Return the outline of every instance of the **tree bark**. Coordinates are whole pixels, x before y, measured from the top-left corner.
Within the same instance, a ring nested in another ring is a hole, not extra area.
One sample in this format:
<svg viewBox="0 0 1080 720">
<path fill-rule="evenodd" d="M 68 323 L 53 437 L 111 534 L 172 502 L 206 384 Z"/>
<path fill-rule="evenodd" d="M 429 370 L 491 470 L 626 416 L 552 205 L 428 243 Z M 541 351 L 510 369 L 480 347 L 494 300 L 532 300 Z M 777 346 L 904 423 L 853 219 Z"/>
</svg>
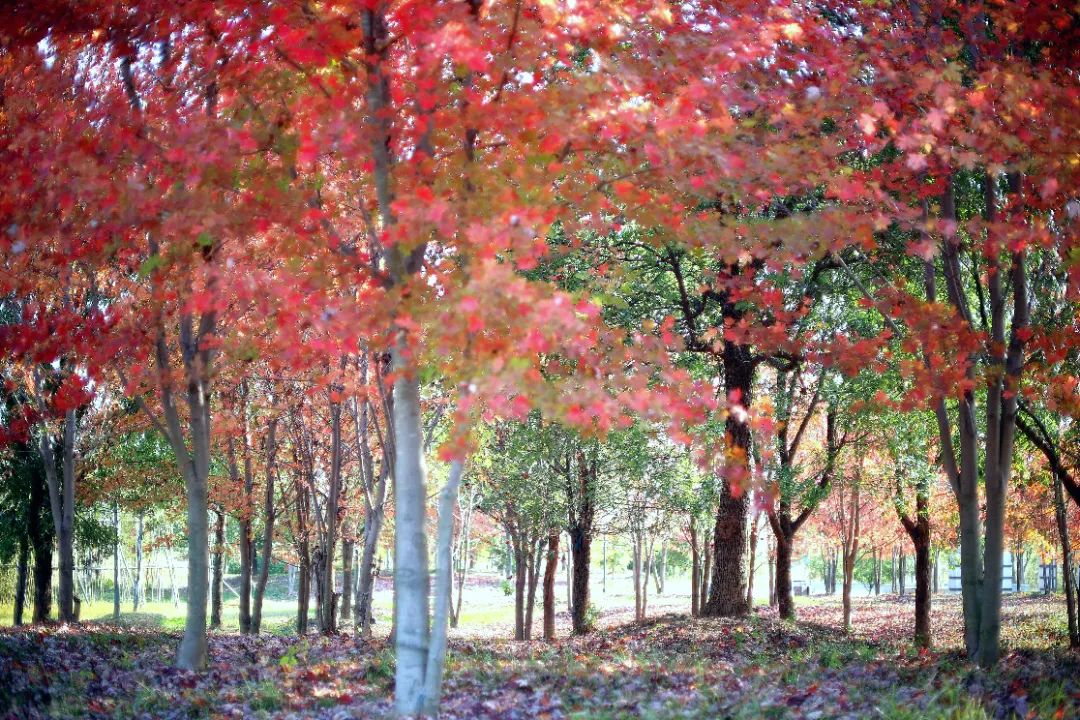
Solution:
<svg viewBox="0 0 1080 720">
<path fill-rule="evenodd" d="M 1066 509 L 1063 492 L 1062 472 L 1054 472 L 1054 494 L 1055 516 L 1060 542 L 1062 547 L 1063 571 L 1063 578 L 1066 601 L 1067 619 L 1070 647 L 1075 648 L 1080 647 L 1080 608 L 1078 608 L 1075 571 L 1068 526 Z"/>
<path fill-rule="evenodd" d="M 212 556 L 211 605 L 210 625 L 211 629 L 219 629 L 222 624 L 222 597 L 224 577 L 224 522 L 225 514 L 222 508 L 215 508 L 214 550 Z"/>
<path fill-rule="evenodd" d="M 410 353 L 403 336 L 394 352 L 394 370 L 397 377 L 394 384 L 395 490 L 395 540 L 394 573 L 396 648 L 395 698 L 398 713 L 404 715 L 415 714 L 423 708 L 424 679 L 429 647 L 429 584 L 426 533 L 426 479 L 422 456 L 421 409 L 417 371 L 406 358 Z"/>
<path fill-rule="evenodd" d="M 751 527 L 749 546 L 749 558 L 747 572 L 747 591 L 746 600 L 748 608 L 753 608 L 753 590 L 755 571 L 756 553 L 758 541 L 758 534 L 761 511 L 758 508 L 755 512 Z"/>
<path fill-rule="evenodd" d="M 20 536 L 18 553 L 17 570 L 13 615 L 13 625 L 17 627 L 23 625 L 23 621 L 27 581 L 29 557 L 29 544 L 27 536 L 24 534 Z"/>
<path fill-rule="evenodd" d="M 331 460 L 324 523 L 324 536 L 321 543 L 320 595 L 325 601 L 320 605 L 319 624 L 320 632 L 326 636 L 337 632 L 333 601 L 336 576 L 334 562 L 338 531 L 338 519 L 341 489 L 342 448 L 341 435 L 341 403 L 333 400 L 334 394 L 342 392 L 342 388 L 335 386 L 330 392 L 331 440 Z"/>
<path fill-rule="evenodd" d="M 545 641 L 551 642 L 555 641 L 555 577 L 557 569 L 559 544 L 559 533 L 556 529 L 548 533 L 547 544 L 547 551 L 543 585 L 543 637 Z"/>
<path fill-rule="evenodd" d="M 526 641 L 531 641 L 534 614 L 536 591 L 538 584 L 540 563 L 543 551 L 541 539 L 538 535 L 530 535 L 528 547 L 528 581 L 526 605 L 524 624 L 524 637 Z"/>
<path fill-rule="evenodd" d="M 746 614 L 749 609 L 746 599 L 746 571 L 745 560 L 747 537 L 746 529 L 749 507 L 749 492 L 733 492 L 732 482 L 744 482 L 749 480 L 750 428 L 734 413 L 730 413 L 726 421 L 726 435 L 728 442 L 728 456 L 731 475 L 722 481 L 720 496 L 717 503 L 712 546 L 713 565 L 709 586 L 709 598 L 702 608 L 702 615 L 713 617 L 737 616 Z M 755 365 L 750 347 L 725 340 L 723 354 L 724 381 L 727 395 L 745 407 L 750 406 Z"/>
<path fill-rule="evenodd" d="M 572 564 L 572 597 L 571 614 L 573 633 L 579 635 L 588 633 L 591 629 L 589 617 L 590 596 L 589 589 L 591 550 L 595 512 L 597 469 L 595 460 L 588 458 L 584 448 L 578 447 L 575 453 L 576 468 L 572 467 L 569 457 L 564 465 L 569 513 L 568 531 Z"/>
<path fill-rule="evenodd" d="M 695 518 L 691 517 L 688 527 L 688 532 L 691 551 L 691 615 L 696 618 L 700 613 L 700 609 L 701 559 Z"/>
<path fill-rule="evenodd" d="M 792 553 L 791 540 L 785 537 L 783 531 L 776 536 L 776 588 L 775 588 L 780 617 L 787 620 L 794 620 L 795 616 L 794 603 L 792 595 L 791 576 L 791 567 Z"/>
<path fill-rule="evenodd" d="M 926 533 L 921 535 L 915 543 L 915 579 L 916 583 L 915 592 L 915 646 L 920 647 L 930 647 L 932 641 L 931 630 L 931 553 L 929 533 L 929 526 Z"/>
<path fill-rule="evenodd" d="M 632 538 L 632 566 L 635 606 L 635 622 L 642 622 L 644 618 L 642 591 L 642 540 L 640 530 L 635 530 L 631 532 Z M 646 576 L 645 581 L 646 587 L 648 578 Z"/>
<path fill-rule="evenodd" d="M 512 532 L 512 542 L 514 549 L 514 569 L 515 583 L 514 606 L 514 640 L 523 642 L 526 638 L 525 629 L 525 601 L 528 569 L 524 538 L 520 534 L 516 527 Z"/>
<path fill-rule="evenodd" d="M 570 531 L 571 544 L 573 589 L 572 627 L 575 635 L 587 634 L 591 629 L 588 613 L 590 601 L 589 588 L 590 566 L 592 534 L 576 528 Z"/>
<path fill-rule="evenodd" d="M 137 513 L 136 526 L 135 553 L 135 570 L 134 579 L 132 587 L 132 594 L 133 612 L 138 612 L 140 603 L 142 599 L 143 551 L 144 513 L 142 510 Z"/>
<path fill-rule="evenodd" d="M 436 545 L 435 603 L 430 645 L 424 679 L 423 713 L 433 716 L 438 712 L 447 643 L 447 623 L 449 618 L 453 577 L 453 564 L 452 547 L 454 516 L 463 468 L 462 460 L 454 460 L 451 464 L 448 481 L 440 493 Z"/>
<path fill-rule="evenodd" d="M 340 616 L 340 621 L 346 621 L 351 620 L 352 599 L 353 571 L 354 541 L 343 537 L 341 545 L 343 574 Z"/>
<path fill-rule="evenodd" d="M 463 592 L 470 567 L 471 557 L 471 528 L 477 500 L 476 486 L 473 483 L 470 487 L 466 506 L 461 509 L 461 524 L 459 542 L 459 551 L 456 558 L 457 568 L 457 588 L 456 603 L 452 609 L 451 618 L 451 627 L 456 628 L 459 622 L 463 598 Z"/>
<path fill-rule="evenodd" d="M 120 615 L 120 606 L 119 561 L 121 525 L 119 507 L 118 503 L 114 501 L 113 508 L 114 540 L 113 549 L 113 616 L 114 622 L 119 621 Z"/>
<path fill-rule="evenodd" d="M 277 418 L 273 418 L 269 423 L 265 440 L 266 456 L 264 508 L 263 515 L 264 521 L 262 543 L 261 560 L 259 566 L 259 572 L 256 578 L 251 617 L 251 632 L 256 635 L 261 631 L 262 611 L 272 557 L 274 528 L 276 519 L 275 498 L 275 482 L 277 470 L 276 462 L 277 456 Z"/>
<path fill-rule="evenodd" d="M 43 433 L 38 445 L 44 465 L 50 505 L 59 557 L 58 580 L 58 618 L 60 622 L 75 622 L 74 605 L 74 548 L 73 539 L 75 483 L 74 450 L 77 420 L 75 410 L 67 410 L 59 449 L 52 437 Z"/>
</svg>

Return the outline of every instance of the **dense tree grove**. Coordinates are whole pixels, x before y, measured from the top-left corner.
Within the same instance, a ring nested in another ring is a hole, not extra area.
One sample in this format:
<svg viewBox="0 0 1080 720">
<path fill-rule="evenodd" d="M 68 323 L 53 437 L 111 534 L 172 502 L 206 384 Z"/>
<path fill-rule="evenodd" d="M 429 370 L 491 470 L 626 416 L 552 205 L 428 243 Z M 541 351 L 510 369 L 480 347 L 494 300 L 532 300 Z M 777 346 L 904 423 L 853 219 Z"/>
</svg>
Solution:
<svg viewBox="0 0 1080 720">
<path fill-rule="evenodd" d="M 593 634 L 610 577 L 630 573 L 636 623 L 685 576 L 691 617 L 742 618 L 763 604 L 796 623 L 811 582 L 842 596 L 842 628 L 852 632 L 853 595 L 914 592 L 911 642 L 932 648 L 935 592 L 958 591 L 966 657 L 987 669 L 1002 657 L 1002 589 L 1063 591 L 1069 644 L 1080 647 L 1075 548 L 1080 496 L 1080 17 L 1068 2 L 950 0 L 791 2 L 288 0 L 210 2 L 17 0 L 0 7 L 0 562 L 17 624 L 86 622 L 91 600 L 106 597 L 114 620 L 153 601 L 184 609 L 176 666 L 202 672 L 213 662 L 207 639 L 225 625 L 259 636 L 280 596 L 290 599 L 295 634 L 353 635 L 358 648 L 391 634 L 396 714 L 439 713 L 450 628 L 467 625 L 478 572 L 513 596 L 513 639 L 557 641 L 561 583 L 570 634 Z M 392 617 L 377 598 L 392 576 Z"/>
</svg>

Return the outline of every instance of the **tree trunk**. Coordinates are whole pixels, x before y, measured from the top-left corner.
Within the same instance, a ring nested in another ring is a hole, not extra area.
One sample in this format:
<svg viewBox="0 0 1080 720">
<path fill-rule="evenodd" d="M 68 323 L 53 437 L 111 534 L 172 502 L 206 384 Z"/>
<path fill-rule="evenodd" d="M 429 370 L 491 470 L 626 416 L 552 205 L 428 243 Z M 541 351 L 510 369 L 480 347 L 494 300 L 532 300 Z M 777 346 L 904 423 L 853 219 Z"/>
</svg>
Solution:
<svg viewBox="0 0 1080 720">
<path fill-rule="evenodd" d="M 756 553 L 758 538 L 759 522 L 761 513 L 760 509 L 755 512 L 751 527 L 749 543 L 749 559 L 747 571 L 747 589 L 746 600 L 748 608 L 753 608 L 753 590 L 755 571 Z"/>
<path fill-rule="evenodd" d="M 331 460 L 324 521 L 325 535 L 322 539 L 320 560 L 322 564 L 320 572 L 321 582 L 320 595 L 324 600 L 320 607 L 319 622 L 320 632 L 325 635 L 335 634 L 337 630 L 333 599 L 335 593 L 336 575 L 334 563 L 338 532 L 338 519 L 341 489 L 342 447 L 341 436 L 341 403 L 330 400 L 331 430 Z M 334 398 L 334 393 L 342 392 L 341 388 L 332 389 L 330 397 Z"/>
<path fill-rule="evenodd" d="M 113 551 L 113 617 L 114 621 L 119 621 L 120 615 L 120 604 L 119 561 L 121 525 L 119 507 L 118 503 L 114 502 L 113 509 L 114 538 Z"/>
<path fill-rule="evenodd" d="M 591 547 L 592 538 L 591 533 L 578 528 L 573 528 L 570 532 L 573 569 L 572 575 L 573 581 L 573 593 L 572 624 L 574 635 L 587 634 L 591 629 L 588 613 L 590 601 L 589 586 Z"/>
<path fill-rule="evenodd" d="M 375 508 L 366 514 L 365 521 L 364 540 L 359 571 L 359 580 L 355 608 L 357 618 L 356 625 L 361 636 L 365 638 L 371 638 L 372 603 L 375 578 L 375 557 L 377 549 L 378 539 L 384 513 L 384 507 L 381 503 Z"/>
<path fill-rule="evenodd" d="M 144 515 L 142 510 L 137 513 L 136 528 L 135 553 L 135 574 L 132 589 L 132 594 L 133 612 L 138 612 L 140 603 L 142 599 L 143 551 Z"/>
<path fill-rule="evenodd" d="M 340 614 L 340 620 L 346 621 L 351 619 L 351 614 L 352 594 L 351 590 L 353 583 L 353 565 L 354 545 L 353 541 L 343 538 L 341 543 L 342 547 L 342 556 L 343 574 L 341 603 Z"/>
<path fill-rule="evenodd" d="M 915 547 L 915 646 L 920 647 L 930 647 L 932 638 L 931 633 L 931 553 L 929 531 L 929 524 L 926 523 L 925 532 L 920 532 L 917 538 L 913 538 Z"/>
<path fill-rule="evenodd" d="M 263 518 L 264 520 L 261 557 L 258 574 L 255 580 L 255 588 L 252 606 L 251 623 L 251 633 L 256 634 L 261 632 L 262 610 L 272 557 L 274 528 L 276 519 L 276 512 L 274 502 L 275 490 L 277 446 L 276 437 L 278 419 L 274 418 L 269 422 L 265 443 L 267 458 L 265 472 L 265 488 Z"/>
<path fill-rule="evenodd" d="M 855 563 L 855 551 L 849 551 L 844 553 L 843 562 L 842 601 L 843 611 L 843 626 L 846 632 L 850 632 L 852 628 L 851 621 L 851 596 L 853 581 L 853 575 Z"/>
<path fill-rule="evenodd" d="M 635 604 L 635 621 L 640 623 L 643 619 L 642 580 L 642 540 L 640 531 L 636 530 L 631 533 L 633 546 L 632 553 L 632 565 L 633 581 Z M 645 577 L 646 585 L 648 579 Z"/>
<path fill-rule="evenodd" d="M 899 555 L 898 564 L 899 580 L 898 578 L 899 588 L 899 593 L 900 597 L 904 597 L 906 593 L 907 556 L 902 550 Z"/>
<path fill-rule="evenodd" d="M 212 556 L 211 605 L 210 625 L 211 629 L 219 629 L 222 624 L 222 597 L 224 577 L 224 545 L 225 541 L 224 532 L 224 522 L 225 514 L 222 508 L 215 508 L 214 550 Z"/>
<path fill-rule="evenodd" d="M 654 555 L 650 564 L 655 585 L 657 595 L 662 595 L 664 592 L 666 569 L 666 539 L 662 539 L 660 552 Z"/>
<path fill-rule="evenodd" d="M 712 543 L 705 540 L 704 545 L 704 555 L 700 588 L 701 595 L 699 599 L 699 615 L 705 616 L 704 609 L 709 597 L 712 572 L 712 560 L 713 556 L 712 547 Z"/>
<path fill-rule="evenodd" d="M 19 545 L 17 567 L 17 574 L 14 603 L 13 626 L 21 626 L 23 622 L 27 582 L 29 555 L 29 543 L 26 534 L 21 534 L 19 540 Z"/>
<path fill-rule="evenodd" d="M 780 617 L 787 620 L 795 620 L 795 615 L 794 603 L 792 595 L 791 573 L 792 551 L 792 541 L 782 531 L 776 538 L 776 594 Z"/>
<path fill-rule="evenodd" d="M 607 544 L 607 535 L 605 534 L 602 538 L 602 592 L 606 594 L 607 586 L 608 565 Z"/>
<path fill-rule="evenodd" d="M 396 638 L 395 701 L 397 712 L 402 715 L 411 715 L 421 711 L 430 635 L 428 556 L 425 527 L 426 517 L 426 482 L 422 454 L 421 408 L 417 370 L 406 358 L 410 351 L 402 337 L 394 352 L 394 368 L 395 374 L 393 420 L 395 444 L 394 478 L 395 502 L 394 609 Z"/>
<path fill-rule="evenodd" d="M 776 558 L 775 539 L 769 543 L 768 562 L 768 575 L 769 597 L 769 607 L 775 607 L 777 604 L 777 600 L 775 578 L 775 564 Z"/>
<path fill-rule="evenodd" d="M 298 577 L 297 632 L 300 637 L 306 636 L 308 629 L 310 596 L 311 588 L 310 583 L 311 571 L 310 560 L 306 553 L 299 558 Z"/>
<path fill-rule="evenodd" d="M 691 615 L 696 618 L 700 612 L 700 606 L 701 561 L 696 524 L 694 518 L 691 518 L 689 525 L 689 536 L 691 552 Z"/>
<path fill-rule="evenodd" d="M 514 550 L 515 593 L 514 598 L 514 640 L 521 641 L 526 640 L 525 629 L 525 600 L 528 570 L 527 565 L 527 553 L 524 546 L 524 539 L 518 535 L 516 529 L 513 540 Z"/>
<path fill-rule="evenodd" d="M 732 482 L 748 482 L 750 473 L 748 462 L 750 455 L 750 428 L 734 413 L 730 413 L 726 421 L 730 477 L 723 480 L 719 499 L 717 504 L 712 546 L 713 565 L 709 586 L 709 598 L 702 608 L 702 615 L 714 617 L 740 616 L 748 612 L 745 563 L 749 501 L 749 492 L 744 491 L 737 494 L 732 491 Z M 723 355 L 725 387 L 728 396 L 745 407 L 750 407 L 755 365 L 750 347 L 725 340 Z"/>
<path fill-rule="evenodd" d="M 550 531 L 547 540 L 547 553 L 543 585 L 543 637 L 545 641 L 551 642 L 555 641 L 555 577 L 557 569 L 559 544 L 559 531 Z"/>
<path fill-rule="evenodd" d="M 472 560 L 471 530 L 477 503 L 477 491 L 475 485 L 470 485 L 468 503 L 463 512 L 462 525 L 461 551 L 459 555 L 458 589 L 455 608 L 452 617 L 453 627 L 457 627 L 460 617 L 463 599 L 463 593 Z"/>
<path fill-rule="evenodd" d="M 423 713 L 433 716 L 438 712 L 447 643 L 447 622 L 449 617 L 453 577 L 453 562 L 452 547 L 454 515 L 463 467 L 462 460 L 454 460 L 451 465 L 448 481 L 440 493 L 437 522 L 435 598 L 433 624 L 431 632 L 431 644 L 428 654 L 425 678 Z"/>
<path fill-rule="evenodd" d="M 1054 472 L 1054 493 L 1055 517 L 1060 541 L 1062 546 L 1063 570 L 1063 578 L 1066 601 L 1067 619 L 1070 647 L 1075 648 L 1080 647 L 1080 608 L 1078 608 L 1075 569 L 1069 534 L 1067 512 L 1063 494 L 1062 472 Z"/>
<path fill-rule="evenodd" d="M 539 571 L 543 548 L 539 537 L 534 537 L 529 539 L 528 556 L 528 585 L 524 629 L 525 640 L 531 641 L 536 592 L 539 578 Z"/>
<path fill-rule="evenodd" d="M 565 572 L 566 580 L 565 584 L 567 597 L 567 611 L 572 619 L 573 613 L 573 580 L 572 563 L 570 557 L 570 540 L 569 533 L 567 533 L 566 550 L 563 556 L 563 563 Z"/>
<path fill-rule="evenodd" d="M 898 583 L 899 579 L 897 569 L 898 550 L 894 547 L 892 551 L 891 562 L 891 592 L 895 594 L 898 593 L 899 584 Z"/>
<path fill-rule="evenodd" d="M 39 448 L 44 465 L 50 506 L 59 554 L 58 587 L 58 618 L 60 622 L 75 622 L 74 605 L 74 549 L 73 542 L 75 482 L 74 451 L 76 428 L 76 415 L 74 410 L 67 410 L 58 455 L 52 438 L 46 434 L 42 435 Z"/>
<path fill-rule="evenodd" d="M 227 444 L 227 453 L 230 477 L 233 485 L 242 485 L 242 502 L 239 518 L 239 562 L 240 566 L 239 591 L 239 629 L 242 634 L 249 634 L 251 630 L 252 553 L 253 549 L 252 532 L 252 518 L 253 510 L 252 503 L 253 479 L 251 474 L 248 447 L 246 402 L 241 404 L 243 435 L 243 452 L 245 460 L 245 471 L 242 479 L 235 451 L 235 438 L 229 437 Z M 246 385 L 241 382 L 241 393 L 246 394 Z"/>
</svg>

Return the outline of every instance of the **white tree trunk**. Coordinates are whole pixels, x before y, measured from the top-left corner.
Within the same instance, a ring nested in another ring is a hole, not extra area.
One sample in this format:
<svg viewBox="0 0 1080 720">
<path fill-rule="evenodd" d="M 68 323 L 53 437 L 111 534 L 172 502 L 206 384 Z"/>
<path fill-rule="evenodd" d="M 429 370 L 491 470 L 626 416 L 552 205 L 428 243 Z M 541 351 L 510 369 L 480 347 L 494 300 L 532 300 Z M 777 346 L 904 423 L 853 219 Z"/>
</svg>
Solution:
<svg viewBox="0 0 1080 720">
<path fill-rule="evenodd" d="M 402 355 L 409 349 L 399 346 L 394 353 L 394 370 L 398 375 L 394 385 L 393 423 L 395 434 L 395 507 L 394 608 L 396 636 L 395 708 L 400 715 L 414 715 L 421 712 L 429 643 L 429 585 L 427 548 L 425 528 L 426 504 L 426 483 L 422 452 L 422 433 L 420 411 L 419 380 L 416 371 Z"/>
<path fill-rule="evenodd" d="M 436 547 L 435 603 L 430 647 L 428 653 L 424 685 L 423 713 L 435 716 L 439 705 L 447 642 L 447 626 L 449 617 L 453 575 L 452 541 L 454 522 L 454 513 L 463 467 L 462 461 L 456 459 L 451 465 L 449 477 L 440 495 Z M 399 625 L 399 638 L 401 630 Z"/>
</svg>

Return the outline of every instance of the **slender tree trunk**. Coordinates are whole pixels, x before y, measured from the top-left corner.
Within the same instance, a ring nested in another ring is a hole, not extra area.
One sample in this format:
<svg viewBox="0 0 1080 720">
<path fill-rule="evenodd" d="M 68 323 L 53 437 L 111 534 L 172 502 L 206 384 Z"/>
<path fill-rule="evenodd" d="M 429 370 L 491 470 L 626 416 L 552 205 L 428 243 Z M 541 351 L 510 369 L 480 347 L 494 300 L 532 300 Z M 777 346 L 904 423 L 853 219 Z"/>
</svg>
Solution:
<svg viewBox="0 0 1080 720">
<path fill-rule="evenodd" d="M 23 621 L 27 581 L 29 557 L 29 543 L 26 535 L 22 534 L 19 539 L 19 544 L 13 618 L 13 626 L 23 626 Z"/>
<path fill-rule="evenodd" d="M 700 599 L 701 593 L 700 589 L 701 579 L 701 560 L 695 519 L 692 517 L 689 524 L 689 535 L 691 551 L 691 615 L 696 618 L 700 613 Z"/>
<path fill-rule="evenodd" d="M 755 512 L 751 526 L 751 530 L 749 544 L 749 559 L 747 571 L 747 591 L 746 600 L 748 608 L 753 608 L 753 591 L 755 571 L 756 553 L 758 541 L 758 534 L 761 511 L 760 509 Z"/>
<path fill-rule="evenodd" d="M 307 634 L 308 628 L 311 585 L 310 584 L 311 572 L 310 559 L 305 551 L 299 558 L 298 577 L 297 634 L 302 637 Z"/>
<path fill-rule="evenodd" d="M 662 595 L 664 591 L 666 554 L 666 540 L 662 539 L 660 552 L 653 555 L 653 559 L 650 563 L 656 591 L 657 595 Z"/>
<path fill-rule="evenodd" d="M 470 485 L 467 505 L 462 511 L 460 550 L 458 554 L 458 575 L 457 579 L 458 587 L 455 606 L 451 615 L 451 627 L 457 628 L 459 622 L 463 598 L 463 592 L 470 567 L 471 555 L 471 533 L 472 521 L 476 506 L 476 485 Z"/>
<path fill-rule="evenodd" d="M 918 538 L 914 539 L 915 551 L 915 643 L 916 647 L 929 647 L 932 641 L 931 630 L 931 561 L 929 527 L 927 522 L 924 532 L 920 532 Z"/>
<path fill-rule="evenodd" d="M 527 552 L 524 547 L 525 543 L 524 538 L 519 535 L 517 529 L 513 540 L 514 550 L 515 593 L 514 600 L 514 638 L 517 642 L 526 640 L 525 629 L 525 601 L 528 571 L 527 564 Z"/>
<path fill-rule="evenodd" d="M 769 606 L 774 608 L 777 604 L 777 599 L 775 577 L 776 554 L 775 539 L 770 542 L 768 557 L 768 574 L 769 596 Z"/>
<path fill-rule="evenodd" d="M 211 603 L 210 629 L 219 629 L 222 624 L 222 597 L 224 576 L 224 520 L 225 514 L 222 508 L 215 508 L 214 548 L 212 556 Z"/>
<path fill-rule="evenodd" d="M 384 513 L 383 504 L 377 506 L 365 515 L 365 523 L 364 540 L 359 571 L 359 582 L 355 607 L 357 618 L 356 624 L 362 637 L 371 638 L 372 603 L 375 578 L 375 557 L 377 549 L 378 539 Z"/>
<path fill-rule="evenodd" d="M 705 539 L 704 546 L 704 555 L 700 588 L 701 595 L 699 599 L 699 615 L 705 616 L 705 606 L 709 598 L 712 573 L 712 561 L 713 555 L 711 542 Z"/>
<path fill-rule="evenodd" d="M 74 460 L 74 447 L 77 421 L 75 411 L 67 410 L 58 455 L 52 438 L 46 434 L 42 435 L 39 447 L 45 469 L 49 500 L 59 555 L 58 586 L 58 619 L 62 622 L 75 622 L 74 605 L 74 549 L 73 540 L 75 483 Z"/>
<path fill-rule="evenodd" d="M 780 617 L 787 620 L 795 620 L 795 612 L 792 594 L 791 573 L 792 549 L 791 540 L 782 533 L 776 537 L 776 594 Z"/>
<path fill-rule="evenodd" d="M 898 551 L 894 545 L 892 552 L 891 561 L 891 586 L 890 590 L 893 594 L 898 593 L 899 584 L 898 586 L 899 577 L 898 579 L 897 565 Z"/>
<path fill-rule="evenodd" d="M 132 591 L 133 612 L 138 612 L 142 597 L 143 565 L 143 548 L 144 514 L 142 510 L 137 513 L 136 528 L 135 555 L 135 574 Z"/>
<path fill-rule="evenodd" d="M 341 489 L 342 450 L 341 433 L 341 403 L 331 400 L 330 405 L 331 429 L 331 462 L 324 520 L 325 535 L 321 544 L 321 582 L 320 595 L 324 600 L 319 617 L 319 629 L 322 634 L 327 635 L 336 633 L 336 619 L 334 615 L 334 599 L 336 574 L 334 564 L 338 532 L 338 518 Z M 343 391 L 338 387 L 337 392 Z"/>
<path fill-rule="evenodd" d="M 346 621 L 351 619 L 351 607 L 352 595 L 351 590 L 353 582 L 353 565 L 354 545 L 353 541 L 343 538 L 341 543 L 342 547 L 342 558 L 343 574 L 340 616 L 341 621 Z"/>
<path fill-rule="evenodd" d="M 570 557 L 570 540 L 569 533 L 567 533 L 566 550 L 563 556 L 563 561 L 566 579 L 567 611 L 572 619 L 573 613 L 573 580 L 572 563 Z"/>
<path fill-rule="evenodd" d="M 120 581 L 119 564 L 121 525 L 119 507 L 118 503 L 114 501 L 113 510 L 114 538 L 113 551 L 113 616 L 114 622 L 119 621 L 121 605 L 120 594 Z"/>
<path fill-rule="evenodd" d="M 606 594 L 607 586 L 608 565 L 607 560 L 607 535 L 605 534 L 602 539 L 602 592 Z"/>
<path fill-rule="evenodd" d="M 275 491 L 277 448 L 276 434 L 278 419 L 274 418 L 269 422 L 265 443 L 267 459 L 265 473 L 265 490 L 263 516 L 264 520 L 261 556 L 258 575 L 255 580 L 255 588 L 252 606 L 251 623 L 251 632 L 256 635 L 261 631 L 262 611 L 272 557 L 274 528 L 276 519 L 276 512 L 274 503 Z"/>
<path fill-rule="evenodd" d="M 639 529 L 632 532 L 632 563 L 633 581 L 635 604 L 635 621 L 640 623 L 643 619 L 642 582 L 642 541 Z"/>
<path fill-rule="evenodd" d="M 463 468 L 462 460 L 454 460 L 451 465 L 449 477 L 439 496 L 438 521 L 436 544 L 436 569 L 434 615 L 425 678 L 423 713 L 433 716 L 438 712 L 447 643 L 447 623 L 449 618 L 453 577 L 453 561 L 452 548 L 454 516 Z"/>
<path fill-rule="evenodd" d="M 851 596 L 853 581 L 853 576 L 855 561 L 855 552 L 845 552 L 843 560 L 843 576 L 842 595 L 843 617 L 843 626 L 846 632 L 850 632 L 852 628 L 851 621 Z"/>
<path fill-rule="evenodd" d="M 239 518 L 239 561 L 240 567 L 239 590 L 239 628 L 241 633 L 249 634 L 251 630 L 251 616 L 252 558 L 253 545 L 252 538 L 252 517 L 253 512 L 252 499 L 253 483 L 248 456 L 247 415 L 246 402 L 241 402 L 243 434 L 243 454 L 245 458 L 245 471 L 242 479 L 236 456 L 235 447 L 235 438 L 229 437 L 227 444 L 227 453 L 230 476 L 233 486 L 242 485 L 242 505 Z M 240 393 L 246 397 L 246 383 L 241 383 Z"/>
<path fill-rule="evenodd" d="M 543 549 L 539 536 L 529 538 L 528 555 L 528 582 L 524 629 L 525 640 L 531 641 L 536 592 L 539 578 L 539 570 Z"/>
<path fill-rule="evenodd" d="M 1080 647 L 1080 610 L 1077 603 L 1075 568 L 1069 534 L 1067 511 L 1063 494 L 1062 472 L 1054 472 L 1054 494 L 1055 516 L 1060 542 L 1062 547 L 1063 571 L 1063 578 L 1066 601 L 1067 619 L 1070 647 L 1075 648 Z"/>
<path fill-rule="evenodd" d="M 547 544 L 547 552 L 543 586 L 543 637 L 545 641 L 551 642 L 555 641 L 555 577 L 557 569 L 559 544 L 559 533 L 556 529 L 548 533 Z"/>
</svg>

